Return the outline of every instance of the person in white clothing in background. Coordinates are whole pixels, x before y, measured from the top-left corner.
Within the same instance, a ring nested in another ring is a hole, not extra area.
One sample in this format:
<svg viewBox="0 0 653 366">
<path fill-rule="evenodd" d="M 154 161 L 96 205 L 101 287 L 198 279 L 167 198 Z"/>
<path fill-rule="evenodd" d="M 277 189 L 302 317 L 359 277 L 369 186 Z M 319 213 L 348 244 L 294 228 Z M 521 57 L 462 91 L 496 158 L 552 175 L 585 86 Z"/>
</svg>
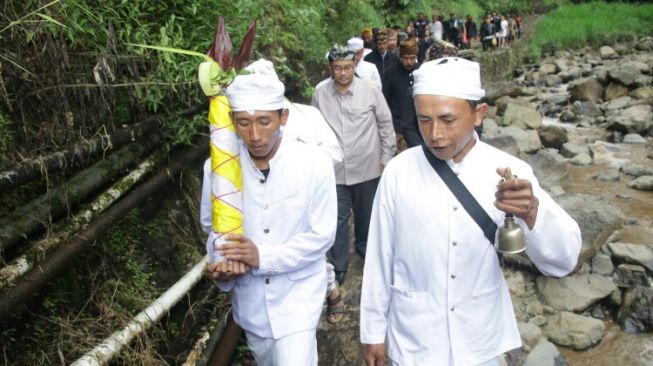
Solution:
<svg viewBox="0 0 653 366">
<path fill-rule="evenodd" d="M 319 148 L 283 137 L 281 129 L 288 117 L 288 110 L 284 106 L 284 85 L 275 77 L 254 73 L 237 76 L 226 91 L 231 105 L 236 132 L 242 142 L 240 150 L 243 184 L 243 200 L 244 235 L 228 234 L 224 237 L 227 242 L 215 248 L 217 236 L 211 229 L 211 166 L 209 161 L 205 162 L 201 206 L 201 221 L 203 229 L 208 232 L 207 251 L 215 261 L 208 266 L 206 275 L 215 281 L 221 290 L 230 291 L 234 320 L 245 332 L 248 344 L 258 365 L 273 366 L 284 365 L 317 365 L 316 330 L 327 289 L 327 270 L 325 254 L 334 242 L 337 216 L 337 205 L 334 173 L 331 161 Z"/>
<path fill-rule="evenodd" d="M 362 287 L 360 326 L 360 338 L 365 347 L 364 359 L 367 365 L 385 365 L 389 360 L 394 365 L 436 365 L 441 366 L 498 365 L 498 356 L 521 345 L 513 307 L 496 251 L 482 231 L 427 160 L 428 154 L 447 163 L 484 210 L 497 225 L 502 225 L 506 213 L 514 214 L 517 223 L 523 227 L 527 244 L 526 254 L 544 275 L 563 276 L 575 269 L 581 245 L 579 226 L 540 186 L 528 164 L 479 140 L 473 128 L 481 125 L 488 104 L 480 103 L 485 91 L 481 89 L 479 64 L 453 56 L 424 63 L 414 74 L 413 92 L 420 132 L 426 144 L 408 149 L 389 162 L 382 175 L 375 197 L 370 224 Z M 498 183 L 508 166 L 519 178 Z"/>
</svg>

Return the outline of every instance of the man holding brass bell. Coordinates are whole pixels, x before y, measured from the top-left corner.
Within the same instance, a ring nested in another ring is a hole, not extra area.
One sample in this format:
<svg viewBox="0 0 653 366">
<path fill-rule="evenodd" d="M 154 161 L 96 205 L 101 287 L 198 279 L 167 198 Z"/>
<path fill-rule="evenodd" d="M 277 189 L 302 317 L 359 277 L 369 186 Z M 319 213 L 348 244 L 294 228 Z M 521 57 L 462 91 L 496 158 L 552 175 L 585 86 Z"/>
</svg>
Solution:
<svg viewBox="0 0 653 366">
<path fill-rule="evenodd" d="M 479 64 L 461 58 L 449 57 L 424 63 L 414 74 L 415 107 L 424 144 L 407 150 L 390 161 L 383 173 L 375 197 L 370 225 L 361 299 L 361 341 L 365 346 L 366 365 L 498 365 L 498 355 L 520 346 L 521 342 L 509 293 L 493 243 L 498 228 L 510 219 L 524 231 L 516 235 L 503 235 L 525 239 L 525 253 L 543 274 L 560 277 L 570 273 L 576 265 L 581 245 L 579 225 L 540 187 L 529 164 L 478 140 L 474 127 L 481 125 L 488 106 L 480 101 L 486 92 L 481 88 Z M 507 166 L 516 177 L 509 178 Z M 510 244 L 510 252 L 520 251 Z"/>
</svg>

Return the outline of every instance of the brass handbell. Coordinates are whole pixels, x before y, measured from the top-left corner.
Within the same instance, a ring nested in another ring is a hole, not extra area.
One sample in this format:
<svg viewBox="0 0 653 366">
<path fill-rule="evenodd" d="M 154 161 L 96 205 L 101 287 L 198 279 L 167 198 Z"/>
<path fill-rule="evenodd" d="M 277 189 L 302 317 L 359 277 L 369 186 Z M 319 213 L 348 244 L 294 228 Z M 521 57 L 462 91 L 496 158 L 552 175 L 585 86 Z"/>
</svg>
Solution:
<svg viewBox="0 0 653 366">
<path fill-rule="evenodd" d="M 496 239 L 496 250 L 501 253 L 510 254 L 515 254 L 524 251 L 526 248 L 525 238 L 523 229 L 515 222 L 513 214 L 506 213 L 505 218 L 504 225 L 497 230 Z M 510 180 L 514 178 L 510 169 L 507 167 L 502 181 Z"/>
</svg>

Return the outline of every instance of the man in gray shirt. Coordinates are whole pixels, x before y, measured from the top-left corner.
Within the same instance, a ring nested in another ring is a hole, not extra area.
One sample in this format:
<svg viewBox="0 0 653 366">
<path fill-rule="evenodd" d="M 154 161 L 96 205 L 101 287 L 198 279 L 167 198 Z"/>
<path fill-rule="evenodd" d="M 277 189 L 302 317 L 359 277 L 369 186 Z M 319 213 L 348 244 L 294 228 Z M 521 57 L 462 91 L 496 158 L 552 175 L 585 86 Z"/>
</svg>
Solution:
<svg viewBox="0 0 653 366">
<path fill-rule="evenodd" d="M 335 133 L 344 153 L 344 161 L 335 166 L 338 203 L 338 222 L 335 242 L 328 255 L 334 266 L 338 282 L 343 283 L 348 266 L 349 256 L 348 219 L 353 208 L 354 216 L 355 248 L 358 254 L 364 258 L 367 244 L 367 234 L 373 201 L 380 175 L 387 162 L 394 156 L 396 149 L 396 140 L 390 111 L 382 92 L 377 88 L 355 77 L 355 66 L 354 53 L 345 47 L 335 45 L 329 53 L 329 65 L 332 78 L 323 87 L 316 89 L 312 102 L 320 111 Z"/>
</svg>

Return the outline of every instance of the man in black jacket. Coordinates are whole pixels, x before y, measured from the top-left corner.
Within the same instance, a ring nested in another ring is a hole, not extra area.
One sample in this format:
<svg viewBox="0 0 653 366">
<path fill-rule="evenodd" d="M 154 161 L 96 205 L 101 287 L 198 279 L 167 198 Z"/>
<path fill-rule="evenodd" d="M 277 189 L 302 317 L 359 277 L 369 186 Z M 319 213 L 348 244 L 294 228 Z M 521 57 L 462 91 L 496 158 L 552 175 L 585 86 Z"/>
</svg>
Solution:
<svg viewBox="0 0 653 366">
<path fill-rule="evenodd" d="M 395 55 L 387 51 L 387 33 L 384 31 L 380 31 L 375 34 L 375 49 L 363 59 L 368 62 L 374 63 L 377 68 L 383 84 L 385 83 L 386 70 L 400 63 L 399 58 Z"/>
<path fill-rule="evenodd" d="M 400 63 L 386 70 L 386 78 L 383 84 L 383 93 L 390 109 L 392 115 L 393 123 L 398 142 L 398 150 L 402 150 L 407 145 L 403 142 L 402 129 L 402 114 L 407 93 L 410 87 L 412 80 L 412 72 L 419 67 L 417 60 L 418 49 L 417 38 L 413 37 L 401 43 L 399 49 L 400 59 Z"/>
</svg>

